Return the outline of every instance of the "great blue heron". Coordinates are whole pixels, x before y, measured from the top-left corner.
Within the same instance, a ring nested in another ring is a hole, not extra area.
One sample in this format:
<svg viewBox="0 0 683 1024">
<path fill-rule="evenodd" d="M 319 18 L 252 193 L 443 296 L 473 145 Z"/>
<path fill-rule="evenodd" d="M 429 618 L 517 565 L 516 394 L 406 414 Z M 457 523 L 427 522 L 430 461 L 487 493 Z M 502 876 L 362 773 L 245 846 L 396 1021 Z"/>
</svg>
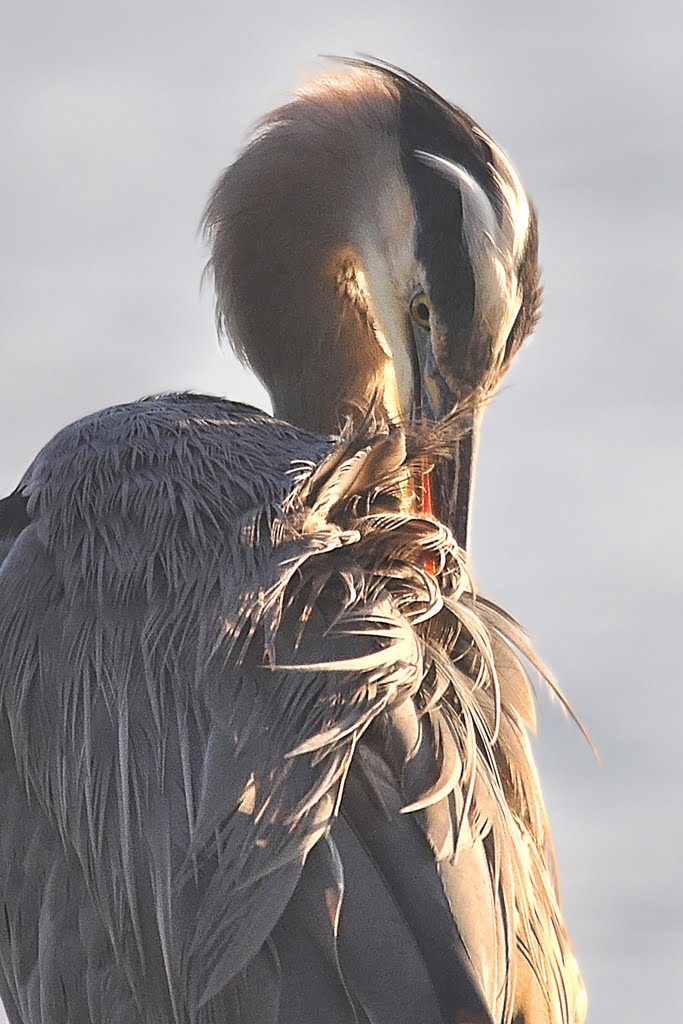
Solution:
<svg viewBox="0 0 683 1024">
<path fill-rule="evenodd" d="M 272 395 L 276 417 L 214 397 L 178 393 L 105 410 L 65 428 L 44 448 L 0 510 L 1 760 L 0 987 L 11 1024 L 186 1024 L 446 1024 L 578 1022 L 584 1018 L 584 992 L 557 901 L 550 836 L 527 730 L 534 725 L 534 704 L 520 654 L 535 658 L 522 632 L 505 614 L 473 593 L 464 559 L 476 415 L 536 319 L 539 297 L 535 215 L 508 158 L 470 118 L 409 75 L 383 64 L 350 60 L 351 70 L 319 81 L 263 120 L 250 144 L 215 186 L 206 214 L 219 323 Z"/>
</svg>

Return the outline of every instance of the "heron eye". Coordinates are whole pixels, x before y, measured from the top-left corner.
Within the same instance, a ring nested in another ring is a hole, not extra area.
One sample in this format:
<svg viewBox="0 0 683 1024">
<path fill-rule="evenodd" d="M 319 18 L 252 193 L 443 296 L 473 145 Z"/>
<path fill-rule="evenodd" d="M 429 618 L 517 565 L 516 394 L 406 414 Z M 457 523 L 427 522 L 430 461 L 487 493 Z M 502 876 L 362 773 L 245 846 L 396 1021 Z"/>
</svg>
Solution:
<svg viewBox="0 0 683 1024">
<path fill-rule="evenodd" d="M 413 297 L 410 303 L 410 312 L 412 317 L 418 325 L 425 329 L 429 329 L 430 325 L 431 303 L 429 298 L 424 292 L 420 292 Z"/>
</svg>

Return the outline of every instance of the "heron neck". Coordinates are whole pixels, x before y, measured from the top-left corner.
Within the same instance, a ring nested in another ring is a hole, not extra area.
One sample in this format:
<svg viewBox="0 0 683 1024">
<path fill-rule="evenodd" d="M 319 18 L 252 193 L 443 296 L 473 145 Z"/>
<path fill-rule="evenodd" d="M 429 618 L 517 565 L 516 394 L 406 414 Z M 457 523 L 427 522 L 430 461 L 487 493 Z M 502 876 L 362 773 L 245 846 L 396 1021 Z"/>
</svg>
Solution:
<svg viewBox="0 0 683 1024">
<path fill-rule="evenodd" d="M 205 222 L 212 249 L 211 267 L 215 276 L 219 322 L 241 358 L 252 367 L 270 393 L 276 414 L 304 427 L 321 432 L 335 432 L 346 417 L 358 415 L 378 393 L 391 417 L 399 405 L 391 350 L 382 337 L 376 328 L 378 311 L 370 308 L 389 278 L 382 264 L 388 245 L 381 228 L 387 195 L 392 196 L 391 175 L 400 162 L 392 121 L 390 90 L 379 82 L 375 91 L 351 92 L 342 100 L 330 94 L 307 94 L 272 115 L 260 133 L 219 181 L 208 207 Z M 363 297 L 362 274 L 369 294 Z"/>
</svg>

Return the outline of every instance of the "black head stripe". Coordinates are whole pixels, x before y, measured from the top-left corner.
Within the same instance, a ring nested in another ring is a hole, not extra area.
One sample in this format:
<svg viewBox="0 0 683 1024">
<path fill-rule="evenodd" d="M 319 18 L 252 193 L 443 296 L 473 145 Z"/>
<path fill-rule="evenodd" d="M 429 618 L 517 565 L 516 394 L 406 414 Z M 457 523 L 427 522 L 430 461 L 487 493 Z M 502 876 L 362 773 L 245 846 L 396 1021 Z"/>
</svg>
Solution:
<svg viewBox="0 0 683 1024">
<path fill-rule="evenodd" d="M 443 158 L 463 168 L 483 191 L 502 230 L 509 224 L 510 211 L 499 184 L 509 176 L 495 148 L 474 120 L 418 79 L 399 68 L 371 58 L 353 58 L 344 61 L 350 65 L 385 75 L 398 95 L 399 115 L 398 133 L 403 171 L 412 195 L 417 221 L 416 255 L 425 270 L 435 313 L 446 332 L 444 358 L 453 378 L 464 385 L 480 382 L 491 359 L 495 328 L 491 321 L 492 307 L 481 307 L 482 294 L 486 296 L 490 281 L 477 281 L 463 231 L 463 205 L 461 188 L 415 155 L 418 150 Z M 522 305 L 502 356 L 505 366 L 534 324 L 538 312 L 539 294 L 535 217 L 532 209 L 527 237 L 514 269 L 521 286 Z M 476 284 L 485 290 L 475 295 Z"/>
<path fill-rule="evenodd" d="M 415 203 L 417 226 L 417 257 L 426 270 L 434 307 L 442 322 L 449 327 L 448 360 L 454 377 L 464 383 L 481 374 L 486 355 L 470 344 L 473 333 L 475 308 L 475 277 L 463 236 L 463 205 L 459 189 L 417 157 L 415 152 L 422 150 L 447 158 L 463 167 L 489 196 L 491 191 L 488 167 L 492 152 L 484 140 L 472 131 L 475 124 L 468 116 L 416 82 L 400 79 L 400 137 L 402 166 Z"/>
</svg>

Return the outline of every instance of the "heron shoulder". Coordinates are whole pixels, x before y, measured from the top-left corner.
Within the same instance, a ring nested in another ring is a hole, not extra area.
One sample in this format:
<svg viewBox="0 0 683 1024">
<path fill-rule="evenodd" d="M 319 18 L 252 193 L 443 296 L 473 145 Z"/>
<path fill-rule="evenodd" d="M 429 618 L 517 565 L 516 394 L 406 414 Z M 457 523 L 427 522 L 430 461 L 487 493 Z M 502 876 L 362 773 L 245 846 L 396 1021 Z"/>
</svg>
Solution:
<svg viewBox="0 0 683 1024">
<path fill-rule="evenodd" d="M 101 600 L 107 592 L 128 596 L 158 587 L 172 598 L 187 579 L 201 571 L 213 577 L 218 551 L 239 566 L 244 578 L 256 570 L 257 548 L 244 542 L 245 530 L 274 517 L 301 475 L 327 452 L 332 442 L 284 423 L 253 407 L 211 396 L 182 393 L 159 396 L 101 410 L 64 428 L 39 452 L 14 493 L 0 505 L 0 522 L 4 524 L 0 547 L 6 581 L 11 565 L 22 576 L 29 549 L 20 553 L 16 545 L 25 527 L 32 526 L 32 537 L 53 562 L 55 574 L 72 600 Z"/>
<path fill-rule="evenodd" d="M 29 499 L 31 510 L 56 498 L 78 497 L 78 492 L 113 489 L 127 481 L 143 487 L 165 488 L 170 499 L 172 486 L 191 488 L 209 500 L 210 489 L 219 490 L 229 509 L 242 510 L 250 497 L 243 491 L 249 481 L 261 490 L 252 497 L 281 497 L 291 485 L 287 476 L 292 460 L 318 459 L 330 443 L 292 425 L 274 419 L 260 409 L 217 397 L 190 393 L 177 393 L 151 397 L 98 411 L 65 427 L 42 449 L 21 481 L 20 489 Z"/>
</svg>

